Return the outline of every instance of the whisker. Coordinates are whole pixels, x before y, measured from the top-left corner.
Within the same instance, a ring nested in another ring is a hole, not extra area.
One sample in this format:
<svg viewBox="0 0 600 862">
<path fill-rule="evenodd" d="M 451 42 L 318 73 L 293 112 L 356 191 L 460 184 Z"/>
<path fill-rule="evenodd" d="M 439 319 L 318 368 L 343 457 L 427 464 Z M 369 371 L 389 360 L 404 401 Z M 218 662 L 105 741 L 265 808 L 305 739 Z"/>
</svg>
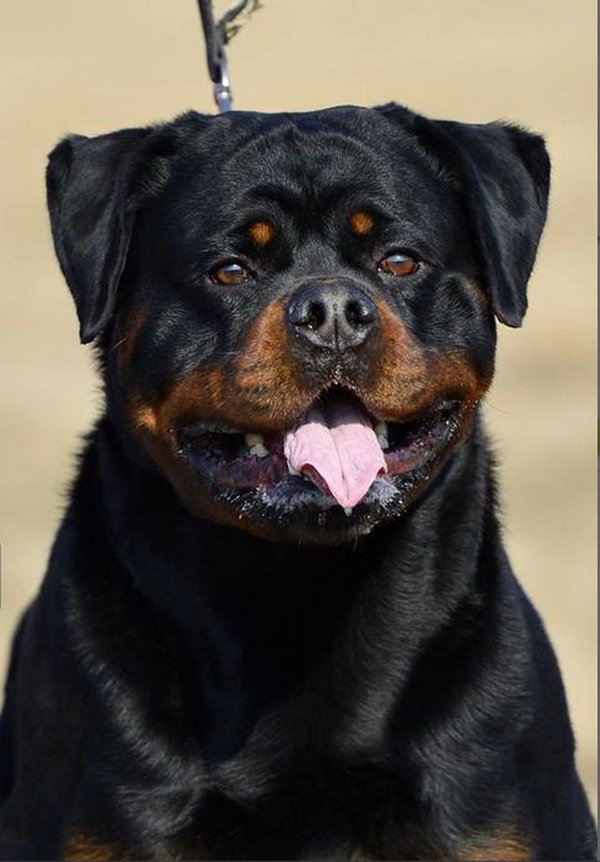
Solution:
<svg viewBox="0 0 600 862">
<path fill-rule="evenodd" d="M 127 336 L 124 336 L 123 338 L 114 344 L 109 348 L 108 353 L 110 353 L 127 341 Z"/>
</svg>

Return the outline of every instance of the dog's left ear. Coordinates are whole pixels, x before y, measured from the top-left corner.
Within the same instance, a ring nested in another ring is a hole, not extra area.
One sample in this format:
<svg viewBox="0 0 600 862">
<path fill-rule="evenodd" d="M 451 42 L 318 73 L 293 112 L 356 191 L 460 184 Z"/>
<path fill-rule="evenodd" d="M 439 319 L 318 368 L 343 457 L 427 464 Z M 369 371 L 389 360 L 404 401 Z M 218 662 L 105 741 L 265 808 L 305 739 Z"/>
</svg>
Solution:
<svg viewBox="0 0 600 862">
<path fill-rule="evenodd" d="M 165 144 L 154 128 L 132 128 L 93 138 L 75 135 L 65 138 L 50 154 L 46 176 L 48 205 L 55 249 L 62 270 L 75 301 L 80 324 L 80 338 L 83 343 L 93 340 L 109 321 L 115 304 L 118 285 L 125 265 L 135 214 L 146 191 L 158 189 L 166 175 Z"/>
<path fill-rule="evenodd" d="M 479 125 L 428 119 L 397 105 L 386 105 L 379 110 L 414 134 L 421 145 L 445 173 L 449 172 L 461 183 L 474 247 L 482 267 L 482 271 L 495 313 L 500 321 L 510 326 L 520 326 L 527 308 L 527 283 L 532 270 L 541 233 L 546 219 L 550 174 L 550 164 L 543 138 L 513 125 L 498 123 Z"/>
</svg>

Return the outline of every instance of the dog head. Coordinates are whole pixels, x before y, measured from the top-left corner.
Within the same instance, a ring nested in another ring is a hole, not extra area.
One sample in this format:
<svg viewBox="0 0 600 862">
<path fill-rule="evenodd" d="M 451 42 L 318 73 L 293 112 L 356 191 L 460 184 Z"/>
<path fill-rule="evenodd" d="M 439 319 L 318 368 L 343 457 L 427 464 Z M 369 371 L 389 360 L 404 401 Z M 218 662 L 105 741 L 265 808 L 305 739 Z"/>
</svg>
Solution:
<svg viewBox="0 0 600 862">
<path fill-rule="evenodd" d="M 542 139 L 514 126 L 431 121 L 395 104 L 376 109 L 345 107 L 303 114 L 267 115 L 235 112 L 213 117 L 189 114 L 163 126 L 124 130 L 92 139 L 69 136 L 51 153 L 47 179 L 50 215 L 56 251 L 78 311 L 82 342 L 97 340 L 101 349 L 110 414 L 150 467 L 160 470 L 192 513 L 278 539 L 339 542 L 369 531 L 379 521 L 403 515 L 465 438 L 494 371 L 495 320 L 518 327 L 526 310 L 526 290 L 546 212 L 550 168 Z"/>
</svg>

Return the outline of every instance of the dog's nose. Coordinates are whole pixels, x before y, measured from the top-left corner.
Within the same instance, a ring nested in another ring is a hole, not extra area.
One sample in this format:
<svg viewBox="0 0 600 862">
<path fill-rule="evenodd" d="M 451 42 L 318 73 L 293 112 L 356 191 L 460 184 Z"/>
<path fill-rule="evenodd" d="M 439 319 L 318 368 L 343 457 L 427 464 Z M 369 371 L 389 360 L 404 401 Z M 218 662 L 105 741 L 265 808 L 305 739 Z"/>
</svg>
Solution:
<svg viewBox="0 0 600 862">
<path fill-rule="evenodd" d="M 341 352 L 362 345 L 377 327 L 378 316 L 375 304 L 365 292 L 351 281 L 337 280 L 327 280 L 307 283 L 296 290 L 290 299 L 287 309 L 287 317 L 292 330 L 299 336 L 318 348 Z"/>
</svg>

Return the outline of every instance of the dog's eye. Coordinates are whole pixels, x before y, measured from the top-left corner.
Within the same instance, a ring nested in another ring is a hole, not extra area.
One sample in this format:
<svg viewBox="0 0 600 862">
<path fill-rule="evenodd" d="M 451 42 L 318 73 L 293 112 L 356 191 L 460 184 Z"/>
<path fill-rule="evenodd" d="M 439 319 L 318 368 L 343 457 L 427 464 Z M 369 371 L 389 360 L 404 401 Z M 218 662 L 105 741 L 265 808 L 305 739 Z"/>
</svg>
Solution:
<svg viewBox="0 0 600 862">
<path fill-rule="evenodd" d="M 385 272 L 394 276 L 406 276 L 415 272 L 419 267 L 419 262 L 409 255 L 402 252 L 393 252 L 380 261 L 378 268 L 380 272 Z"/>
<path fill-rule="evenodd" d="M 211 270 L 210 277 L 213 282 L 223 285 L 230 286 L 238 285 L 252 279 L 253 275 L 251 271 L 244 265 L 237 261 L 229 261 L 219 265 Z"/>
</svg>

